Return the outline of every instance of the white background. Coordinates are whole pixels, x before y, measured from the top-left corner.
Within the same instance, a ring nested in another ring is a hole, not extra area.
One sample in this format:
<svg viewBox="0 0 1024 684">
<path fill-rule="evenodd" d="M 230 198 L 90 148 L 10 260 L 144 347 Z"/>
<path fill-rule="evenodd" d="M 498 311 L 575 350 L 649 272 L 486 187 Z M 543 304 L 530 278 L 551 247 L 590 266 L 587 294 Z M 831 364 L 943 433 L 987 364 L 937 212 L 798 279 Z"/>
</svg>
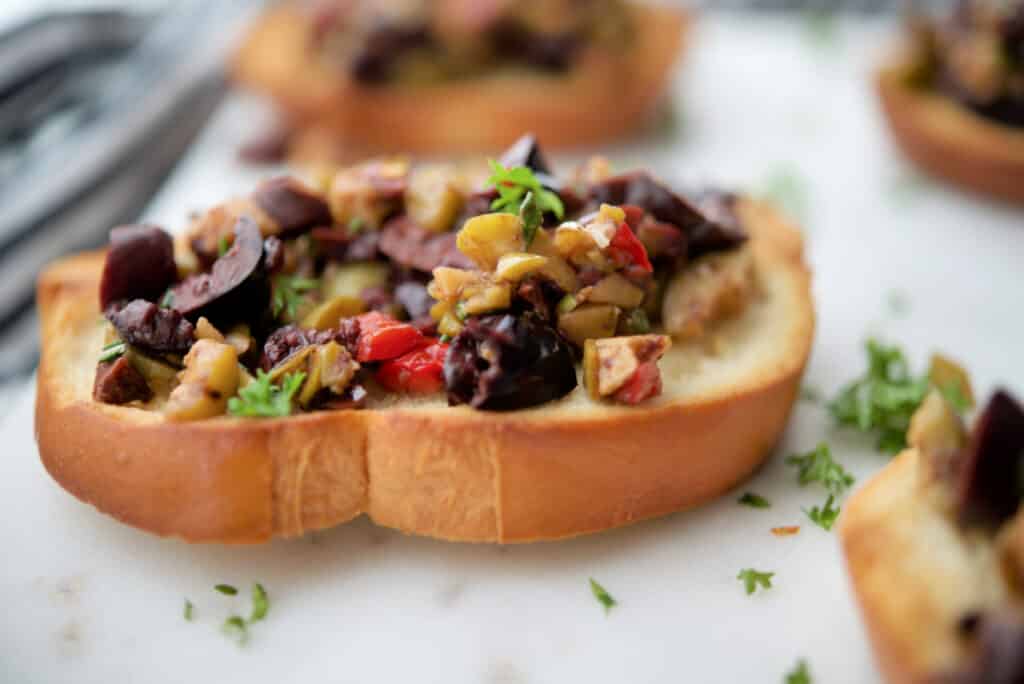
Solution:
<svg viewBox="0 0 1024 684">
<path fill-rule="evenodd" d="M 810 525 L 800 509 L 821 502 L 820 492 L 800 489 L 782 457 L 826 439 L 860 483 L 887 462 L 866 439 L 833 430 L 824 410 L 802 402 L 776 457 L 735 494 L 700 510 L 574 541 L 515 547 L 455 545 L 403 536 L 360 521 L 310 538 L 253 548 L 196 547 L 127 529 L 70 497 L 51 482 L 39 464 L 31 432 L 32 406 L 26 397 L 0 422 L 0 539 L 5 555 L 0 571 L 0 683 L 283 682 L 780 682 L 798 658 L 806 658 L 818 684 L 875 682 L 877 677 L 849 589 L 835 536 Z M 818 335 L 807 382 L 830 395 L 863 368 L 862 341 L 871 333 L 905 345 L 919 369 L 934 348 L 965 361 L 983 395 L 999 382 L 1024 394 L 1021 264 L 1024 260 L 1022 214 L 924 180 L 901 160 L 885 134 L 872 94 L 869 77 L 893 27 L 848 22 L 824 37 L 801 19 L 775 20 L 730 15 L 707 17 L 674 87 L 678 120 L 639 141 L 607 150 L 623 167 L 641 163 L 676 181 L 715 181 L 758 190 L 784 169 L 804 187 L 802 208 L 819 312 Z M 263 172 L 241 169 L 234 161 L 235 149 L 262 112 L 241 98 L 230 102 L 151 209 L 147 218 L 180 228 L 187 212 L 249 187 Z M 273 601 L 268 619 L 254 627 L 249 645 L 240 649 L 218 631 L 231 611 L 248 612 L 248 596 L 233 600 L 212 591 L 218 581 L 246 587 L 255 580 L 264 583 Z M 744 566 L 777 572 L 773 590 L 746 597 L 735 575 Z M 606 617 L 586 585 L 592 575 L 620 602 Z M 740 507 L 734 498 L 749 488 L 775 502 L 769 511 Z M 770 526 L 802 524 L 797 537 L 775 538 Z M 195 623 L 181 618 L 186 596 L 197 606 Z M 905 306 L 889 306 L 894 292 Z"/>
</svg>

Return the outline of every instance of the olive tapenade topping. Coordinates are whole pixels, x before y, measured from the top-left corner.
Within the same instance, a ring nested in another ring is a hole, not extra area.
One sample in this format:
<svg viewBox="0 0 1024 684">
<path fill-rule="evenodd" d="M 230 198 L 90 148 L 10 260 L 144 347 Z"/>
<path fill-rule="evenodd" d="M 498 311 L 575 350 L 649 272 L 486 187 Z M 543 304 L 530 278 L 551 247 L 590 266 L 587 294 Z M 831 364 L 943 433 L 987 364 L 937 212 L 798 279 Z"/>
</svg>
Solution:
<svg viewBox="0 0 1024 684">
<path fill-rule="evenodd" d="M 177 278 L 177 268 L 174 257 L 172 237 L 158 227 L 150 225 L 133 225 L 114 228 L 110 234 L 110 244 L 101 277 L 99 296 L 101 309 L 105 310 L 115 302 L 137 299 L 156 300 Z"/>
<path fill-rule="evenodd" d="M 978 417 L 971 435 L 959 458 L 956 488 L 959 518 L 964 525 L 996 529 L 1018 511 L 1022 500 L 1021 476 L 1024 472 L 1024 409 L 1006 392 L 1001 390 L 996 392 Z"/>
</svg>

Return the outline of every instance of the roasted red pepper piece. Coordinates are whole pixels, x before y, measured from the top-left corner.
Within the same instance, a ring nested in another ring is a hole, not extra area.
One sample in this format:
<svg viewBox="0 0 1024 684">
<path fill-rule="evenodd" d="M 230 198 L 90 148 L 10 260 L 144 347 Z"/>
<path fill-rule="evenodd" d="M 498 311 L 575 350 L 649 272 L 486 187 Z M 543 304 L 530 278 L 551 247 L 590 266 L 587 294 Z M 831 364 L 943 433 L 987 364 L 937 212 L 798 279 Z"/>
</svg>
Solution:
<svg viewBox="0 0 1024 684">
<path fill-rule="evenodd" d="M 356 359 L 360 362 L 381 361 L 395 359 L 423 345 L 426 339 L 419 330 L 412 325 L 400 322 L 391 317 L 379 312 L 369 312 L 358 317 L 360 333 L 357 345 Z"/>
<path fill-rule="evenodd" d="M 627 223 L 623 222 L 619 226 L 610 243 L 611 248 L 627 256 L 629 260 L 641 267 L 648 272 L 653 272 L 653 267 L 649 259 L 645 248 L 636 235 Z"/>
<path fill-rule="evenodd" d="M 623 403 L 634 405 L 661 394 L 662 386 L 660 372 L 655 361 L 649 361 L 639 365 L 631 378 L 618 390 L 614 393 L 613 398 Z"/>
<path fill-rule="evenodd" d="M 379 383 L 387 389 L 394 392 L 407 392 L 417 394 L 427 394 L 439 392 L 444 388 L 443 367 L 449 344 L 435 342 L 427 346 L 405 354 L 399 358 L 383 363 L 378 370 L 376 376 Z"/>
</svg>

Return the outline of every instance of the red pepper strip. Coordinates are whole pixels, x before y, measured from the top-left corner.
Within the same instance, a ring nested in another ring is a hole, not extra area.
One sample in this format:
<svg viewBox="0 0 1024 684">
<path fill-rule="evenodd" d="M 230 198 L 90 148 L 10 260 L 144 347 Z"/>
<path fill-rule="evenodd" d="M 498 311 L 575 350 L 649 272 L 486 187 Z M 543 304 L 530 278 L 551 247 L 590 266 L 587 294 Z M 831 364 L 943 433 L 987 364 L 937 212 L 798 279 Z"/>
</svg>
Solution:
<svg viewBox="0 0 1024 684">
<path fill-rule="evenodd" d="M 624 253 L 635 263 L 643 268 L 646 272 L 653 272 L 653 267 L 648 257 L 646 250 L 635 234 L 625 222 L 621 223 L 611 241 L 610 245 L 612 248 Z"/>
<path fill-rule="evenodd" d="M 660 372 L 655 361 L 649 361 L 639 365 L 637 369 L 621 388 L 615 392 L 613 396 L 615 400 L 632 405 L 638 404 L 645 400 L 661 394 L 662 386 Z"/>
<path fill-rule="evenodd" d="M 378 370 L 376 376 L 377 381 L 388 390 L 395 392 L 407 392 L 415 394 L 425 394 L 436 393 L 444 387 L 443 372 L 443 364 L 449 345 L 441 343 L 435 343 L 408 353 L 396 359 L 383 363 Z"/>
<path fill-rule="evenodd" d="M 379 312 L 370 312 L 357 317 L 360 325 L 360 334 L 358 340 L 356 358 L 359 362 L 383 361 L 397 358 L 423 345 L 427 341 L 417 328 L 407 323 L 400 322 L 391 317 Z"/>
</svg>

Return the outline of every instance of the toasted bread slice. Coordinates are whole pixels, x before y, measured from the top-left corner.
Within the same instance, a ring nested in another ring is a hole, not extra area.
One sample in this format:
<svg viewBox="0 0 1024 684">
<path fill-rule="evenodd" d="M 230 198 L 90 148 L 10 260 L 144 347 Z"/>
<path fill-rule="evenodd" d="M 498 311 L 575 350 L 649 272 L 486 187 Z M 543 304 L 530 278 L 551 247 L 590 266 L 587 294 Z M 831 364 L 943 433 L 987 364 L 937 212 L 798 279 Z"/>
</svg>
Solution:
<svg viewBox="0 0 1024 684">
<path fill-rule="evenodd" d="M 637 408 L 593 403 L 581 386 L 564 399 L 529 410 L 499 414 L 445 406 L 442 395 L 427 399 L 394 398 L 365 410 L 338 410 L 270 420 L 219 418 L 190 423 L 167 423 L 159 412 L 93 402 L 91 385 L 103 336 L 96 295 L 103 253 L 83 254 L 52 265 L 41 277 L 38 292 L 44 342 L 38 380 L 36 428 L 42 461 L 55 479 L 75 495 L 123 521 L 152 532 L 206 542 L 258 542 L 336 525 L 364 513 L 380 524 L 412 533 L 459 541 L 514 542 L 554 539 L 603 530 L 694 506 L 718 496 L 749 475 L 766 457 L 785 427 L 809 353 L 814 325 L 809 273 L 803 261 L 801 237 L 770 206 L 744 200 L 740 209 L 757 265 L 759 293 L 740 317 L 720 323 L 703 342 L 678 342 L 661 361 L 664 395 Z"/>
<path fill-rule="evenodd" d="M 545 75 L 522 71 L 501 72 L 492 76 L 426 86 L 363 86 L 347 78 L 344 73 L 317 60 L 309 48 L 307 22 L 296 8 L 282 3 L 260 16 L 234 58 L 231 69 L 236 82 L 269 96 L 300 132 L 293 144 L 293 156 L 331 155 L 330 149 L 338 144 L 364 152 L 398 151 L 414 154 L 442 153 L 447 154 L 497 150 L 511 144 L 525 130 L 533 131 L 546 147 L 574 147 L 610 140 L 637 129 L 652 113 L 665 88 L 689 26 L 688 14 L 662 7 L 638 5 L 632 6 L 637 41 L 623 56 L 591 49 L 566 75 Z"/>
<path fill-rule="evenodd" d="M 999 572 L 992 541 L 967 535 L 934 502 L 920 486 L 919 463 L 921 457 L 918 449 L 907 449 L 847 502 L 842 518 L 840 530 L 849 572 L 862 610 L 873 649 L 887 683 L 920 684 L 949 680 L 941 678 L 960 669 L 968 655 L 966 642 L 958 636 L 958 622 L 969 611 L 1002 604 L 1007 600 Z"/>
<path fill-rule="evenodd" d="M 992 121 L 972 112 L 952 99 L 931 91 L 909 87 L 906 76 L 908 66 L 897 60 L 877 74 L 877 88 L 884 113 L 894 138 L 905 154 L 927 172 L 972 191 L 1024 205 L 1024 130 Z"/>
</svg>

